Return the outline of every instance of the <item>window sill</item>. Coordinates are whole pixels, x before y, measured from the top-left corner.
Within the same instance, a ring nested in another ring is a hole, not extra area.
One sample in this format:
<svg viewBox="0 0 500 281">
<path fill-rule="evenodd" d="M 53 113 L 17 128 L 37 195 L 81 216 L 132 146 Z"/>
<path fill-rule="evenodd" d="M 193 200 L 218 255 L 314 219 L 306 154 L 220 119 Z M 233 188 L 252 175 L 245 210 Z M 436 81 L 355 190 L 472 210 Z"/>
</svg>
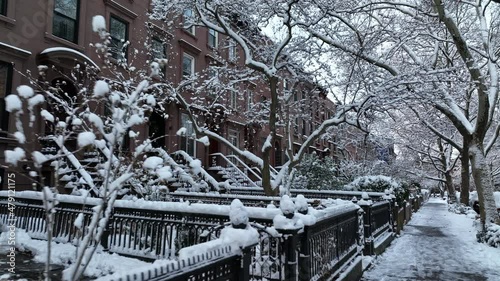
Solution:
<svg viewBox="0 0 500 281">
<path fill-rule="evenodd" d="M 4 15 L 0 15 L 0 22 L 3 22 L 4 23 L 10 28 L 14 27 L 16 23 L 16 20 L 10 18 Z"/>
<path fill-rule="evenodd" d="M 196 33 L 191 33 L 191 32 L 183 28 L 182 27 L 182 32 L 192 38 L 196 40 L 197 40 L 197 38 L 195 34 Z"/>
<path fill-rule="evenodd" d="M 77 50 L 83 53 L 85 50 L 85 48 L 81 46 L 66 40 L 58 37 L 54 35 L 50 34 L 46 32 L 45 34 L 45 38 L 50 41 L 52 41 L 66 46 L 67 47 Z"/>
</svg>

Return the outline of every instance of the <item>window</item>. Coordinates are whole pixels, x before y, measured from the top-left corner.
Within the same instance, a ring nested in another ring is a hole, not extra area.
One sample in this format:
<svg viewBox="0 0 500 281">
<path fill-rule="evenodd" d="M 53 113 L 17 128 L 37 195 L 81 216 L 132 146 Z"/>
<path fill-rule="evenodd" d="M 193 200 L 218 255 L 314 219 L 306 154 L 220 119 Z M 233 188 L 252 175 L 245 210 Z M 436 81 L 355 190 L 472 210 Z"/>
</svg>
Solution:
<svg viewBox="0 0 500 281">
<path fill-rule="evenodd" d="M 229 134 L 228 138 L 231 144 L 237 148 L 239 148 L 239 135 L 238 131 L 234 130 L 229 130 Z"/>
<path fill-rule="evenodd" d="M 193 125 L 187 114 L 183 113 L 181 113 L 181 127 L 182 127 L 186 128 L 185 135 L 181 136 L 181 150 L 182 150 L 189 154 L 190 156 L 195 157 L 195 152 L 196 154 L 194 135 Z"/>
<path fill-rule="evenodd" d="M 207 77 L 208 79 L 212 79 L 219 75 L 217 75 L 217 71 L 216 67 L 213 66 L 209 66 L 208 69 L 207 73 Z"/>
<path fill-rule="evenodd" d="M 228 52 L 228 57 L 229 61 L 235 61 L 237 56 L 237 54 L 236 43 L 233 41 L 229 41 Z"/>
<path fill-rule="evenodd" d="M 307 135 L 306 125 L 306 121 L 304 120 L 302 120 L 302 135 L 305 135 L 303 136 Z"/>
<path fill-rule="evenodd" d="M 247 91 L 247 111 L 248 111 L 252 110 L 253 104 L 253 92 L 249 91 Z"/>
<path fill-rule="evenodd" d="M 11 89 L 12 69 L 12 65 L 8 63 L 0 61 L 0 127 L 1 131 L 8 131 L 9 113 L 6 111 L 5 98 L 10 93 Z"/>
<path fill-rule="evenodd" d="M 157 38 L 153 38 L 152 41 L 151 46 L 152 50 L 151 53 L 153 60 L 156 59 L 164 59 L 166 56 L 166 50 L 165 46 L 162 41 Z"/>
<path fill-rule="evenodd" d="M 185 9 L 183 13 L 183 26 L 184 30 L 194 35 L 195 33 L 194 19 L 193 10 L 191 9 Z"/>
<path fill-rule="evenodd" d="M 0 0 L 0 14 L 6 16 L 7 14 L 7 0 Z"/>
<path fill-rule="evenodd" d="M 237 105 L 237 101 L 238 95 L 236 91 L 231 91 L 230 96 L 230 107 L 234 109 L 236 109 Z"/>
<path fill-rule="evenodd" d="M 208 45 L 213 48 L 217 48 L 218 44 L 218 35 L 217 31 L 216 31 L 212 29 L 208 29 Z"/>
<path fill-rule="evenodd" d="M 188 77 L 193 75 L 195 71 L 195 61 L 194 57 L 184 53 L 183 55 L 182 66 L 182 76 L 184 77 Z"/>
<path fill-rule="evenodd" d="M 116 17 L 112 16 L 110 18 L 110 24 L 109 31 L 111 39 L 110 51 L 113 58 L 120 60 L 124 60 L 127 56 L 127 52 L 125 44 L 128 39 L 128 24 L 124 21 Z"/>
<path fill-rule="evenodd" d="M 55 0 L 54 3 L 53 28 L 53 34 L 56 36 L 77 44 L 78 30 L 79 0 Z M 6 7 L 6 0 L 1 0 L 2 6 Z"/>
</svg>

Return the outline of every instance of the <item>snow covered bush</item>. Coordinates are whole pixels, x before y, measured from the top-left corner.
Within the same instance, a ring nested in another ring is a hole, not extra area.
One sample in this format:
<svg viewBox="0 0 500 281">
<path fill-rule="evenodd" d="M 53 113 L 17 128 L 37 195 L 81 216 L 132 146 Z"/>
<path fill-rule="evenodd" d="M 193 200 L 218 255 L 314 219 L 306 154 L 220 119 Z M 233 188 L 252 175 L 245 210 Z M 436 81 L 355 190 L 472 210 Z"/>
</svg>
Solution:
<svg viewBox="0 0 500 281">
<path fill-rule="evenodd" d="M 365 191 L 380 192 L 384 192 L 385 190 L 389 190 L 393 191 L 400 188 L 400 184 L 395 180 L 393 178 L 381 175 L 375 176 L 362 176 L 357 178 L 350 183 L 344 186 L 344 190 L 355 191 Z"/>
<path fill-rule="evenodd" d="M 392 194 L 396 197 L 396 202 L 400 205 L 409 198 L 409 189 L 412 184 L 406 183 L 405 182 L 401 183 L 390 177 L 385 176 L 381 175 L 375 176 L 362 176 L 357 178 L 352 182 L 344 186 L 344 190 L 355 191 L 362 191 L 383 192 L 387 191 Z"/>
<path fill-rule="evenodd" d="M 314 153 L 305 155 L 298 168 L 295 174 L 295 177 L 291 186 L 292 188 L 301 189 L 303 188 L 308 189 L 324 190 L 341 189 L 342 184 L 336 176 L 335 161 L 330 157 L 326 157 L 321 159 Z"/>
<path fill-rule="evenodd" d="M 500 225 L 492 224 L 488 224 L 485 233 L 483 233 L 483 235 L 478 234 L 479 243 L 480 242 L 482 242 L 487 244 L 493 247 L 500 248 Z"/>
</svg>

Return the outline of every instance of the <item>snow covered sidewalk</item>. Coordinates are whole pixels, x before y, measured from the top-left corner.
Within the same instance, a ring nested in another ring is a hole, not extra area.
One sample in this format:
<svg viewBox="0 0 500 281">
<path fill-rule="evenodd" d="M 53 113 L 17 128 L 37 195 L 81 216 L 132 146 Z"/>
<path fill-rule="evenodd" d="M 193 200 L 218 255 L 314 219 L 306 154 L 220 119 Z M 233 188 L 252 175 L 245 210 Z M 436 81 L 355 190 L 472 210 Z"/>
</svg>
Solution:
<svg viewBox="0 0 500 281">
<path fill-rule="evenodd" d="M 476 231 L 473 225 L 473 220 L 465 216 L 448 212 L 446 202 L 437 198 L 431 198 L 413 217 L 409 224 L 405 227 L 402 235 L 379 257 L 368 271 L 364 273 L 362 280 L 369 281 L 437 280 L 446 281 L 472 280 L 476 281 L 487 280 L 500 280 L 500 249 L 489 247 L 476 241 L 475 237 Z"/>
</svg>

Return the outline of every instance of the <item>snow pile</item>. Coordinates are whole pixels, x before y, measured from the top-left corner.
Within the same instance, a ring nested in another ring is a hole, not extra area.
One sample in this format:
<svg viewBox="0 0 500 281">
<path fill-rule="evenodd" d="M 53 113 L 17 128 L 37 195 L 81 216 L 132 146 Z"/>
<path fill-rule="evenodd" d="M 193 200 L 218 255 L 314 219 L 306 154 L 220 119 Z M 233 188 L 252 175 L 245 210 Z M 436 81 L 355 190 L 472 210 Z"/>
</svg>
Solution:
<svg viewBox="0 0 500 281">
<path fill-rule="evenodd" d="M 46 110 L 42 110 L 40 113 L 43 119 L 52 123 L 53 123 L 55 119 L 53 115 Z"/>
<path fill-rule="evenodd" d="M 81 231 L 83 230 L 84 213 L 80 213 L 77 217 L 74 222 L 74 226 Z"/>
<path fill-rule="evenodd" d="M 230 207 L 230 211 L 229 215 L 231 223 L 234 226 L 240 226 L 247 225 L 249 221 L 248 214 L 242 202 L 238 199 L 234 199 L 231 204 Z"/>
<path fill-rule="evenodd" d="M 307 214 L 308 210 L 308 204 L 306 198 L 301 194 L 300 194 L 296 196 L 295 204 L 298 212 L 299 212 L 303 214 Z"/>
<path fill-rule="evenodd" d="M 92 18 L 92 27 L 94 32 L 98 32 L 103 29 L 106 29 L 106 22 L 104 17 L 100 15 L 97 15 Z"/>
<path fill-rule="evenodd" d="M 183 248 L 179 251 L 179 259 L 187 259 L 194 256 L 202 254 L 222 248 L 227 246 L 231 246 L 231 250 L 235 253 L 240 253 L 241 249 L 243 249 L 256 244 L 259 242 L 259 235 L 256 229 L 252 228 L 249 224 L 243 229 L 237 229 L 230 226 L 226 227 L 222 230 L 219 238 L 218 239 L 199 244 L 194 245 L 189 247 Z"/>
<path fill-rule="evenodd" d="M 17 147 L 13 149 L 15 150 L 5 150 L 4 154 L 5 156 L 5 162 L 14 166 L 17 166 L 18 162 L 24 159 L 25 157 L 25 151 L 21 148 Z"/>
<path fill-rule="evenodd" d="M 191 169 L 193 174 L 197 174 L 201 172 L 202 170 L 202 165 L 200 160 L 198 159 L 193 159 L 189 164 L 189 165 Z"/>
<path fill-rule="evenodd" d="M 314 215 L 306 214 L 309 213 L 307 202 L 303 195 L 298 195 L 295 204 L 288 195 L 283 195 L 280 201 L 280 209 L 283 213 L 276 215 L 273 219 L 273 224 L 276 229 L 283 230 L 295 230 L 302 229 L 306 225 L 312 225 L 317 222 L 317 218 Z M 296 209 L 302 210 L 303 213 L 295 213 Z"/>
<path fill-rule="evenodd" d="M 96 277 L 107 275 L 116 272 L 121 272 L 128 269 L 146 266 L 150 264 L 136 259 L 120 256 L 116 254 L 110 254 L 102 251 L 99 247 L 87 267 L 84 274 L 85 276 Z M 47 241 L 36 240 L 32 239 L 23 229 L 16 229 L 16 248 L 20 251 L 30 251 L 34 256 L 33 261 L 43 263 L 47 262 Z M 53 242 L 51 244 L 51 256 L 50 263 L 55 264 L 62 265 L 66 267 L 76 262 L 75 257 L 76 247 L 70 244 L 57 243 Z M 8 236 L 9 232 L 2 232 L 0 236 L 0 245 L 2 244 L 7 245 Z"/>
<path fill-rule="evenodd" d="M 34 164 L 36 168 L 41 168 L 42 164 L 49 160 L 47 156 L 46 156 L 42 153 L 38 151 L 33 151 L 32 153 L 32 157 Z"/>
<path fill-rule="evenodd" d="M 11 112 L 17 111 L 21 110 L 22 106 L 22 103 L 20 99 L 17 95 L 13 94 L 11 94 L 5 97 L 6 109 L 6 111 Z"/>
<path fill-rule="evenodd" d="M 152 157 L 148 157 L 143 163 L 143 166 L 144 168 L 153 170 L 157 168 L 159 166 L 163 164 L 163 160 L 161 157 L 155 156 L 150 156 Z"/>
<path fill-rule="evenodd" d="M 96 82 L 94 88 L 94 97 L 102 97 L 106 95 L 106 94 L 110 92 L 109 85 L 105 81 L 99 80 L 97 81 Z"/>
<path fill-rule="evenodd" d="M 30 87 L 26 85 L 22 85 L 18 87 L 17 88 L 17 92 L 20 94 L 18 95 L 26 99 L 31 98 L 34 94 L 34 90 Z"/>
<path fill-rule="evenodd" d="M 78 134 L 77 142 L 79 147 L 81 148 L 84 147 L 91 145 L 93 145 L 96 139 L 96 137 L 94 133 L 92 132 L 82 132 Z"/>
<path fill-rule="evenodd" d="M 283 195 L 280 201 L 280 209 L 283 213 L 285 215 L 292 214 L 294 213 L 296 208 L 295 205 L 291 199 L 288 195 Z"/>
<path fill-rule="evenodd" d="M 181 136 L 185 136 L 187 131 L 188 130 L 184 127 L 181 127 L 176 133 L 176 135 Z"/>
<path fill-rule="evenodd" d="M 25 135 L 21 132 L 16 132 L 15 131 L 14 136 L 20 144 L 24 144 L 26 140 L 26 139 Z"/>
<path fill-rule="evenodd" d="M 487 226 L 486 232 L 483 237 L 481 237 L 482 242 L 483 242 L 491 246 L 496 248 L 500 248 L 500 226 L 495 224 L 491 224 Z"/>
<path fill-rule="evenodd" d="M 209 138 L 206 136 L 204 136 L 198 139 L 198 141 L 202 143 L 206 146 L 209 146 L 210 145 Z"/>
</svg>

